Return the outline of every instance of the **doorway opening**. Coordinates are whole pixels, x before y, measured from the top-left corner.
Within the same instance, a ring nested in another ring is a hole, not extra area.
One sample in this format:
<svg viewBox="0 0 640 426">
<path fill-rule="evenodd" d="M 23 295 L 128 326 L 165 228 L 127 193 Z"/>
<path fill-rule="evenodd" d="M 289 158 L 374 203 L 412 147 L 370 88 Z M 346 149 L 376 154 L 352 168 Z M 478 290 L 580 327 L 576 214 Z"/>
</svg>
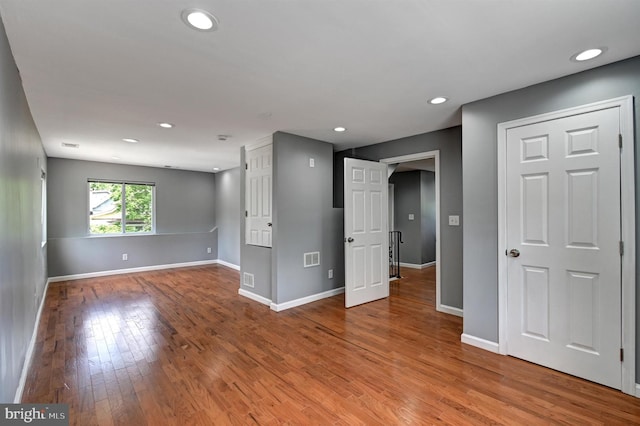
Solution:
<svg viewBox="0 0 640 426">
<path fill-rule="evenodd" d="M 405 276 L 420 280 L 435 280 L 435 307 L 437 311 L 461 316 L 462 312 L 442 305 L 441 301 L 440 258 L 440 211 L 439 150 L 430 151 L 402 156 L 380 159 L 381 163 L 387 164 L 388 170 L 389 183 L 394 185 L 393 195 L 399 195 L 401 182 L 394 183 L 392 177 L 394 173 L 402 173 L 414 171 L 432 173 L 434 196 L 432 208 L 434 227 L 433 225 L 432 247 L 421 247 L 424 241 L 420 240 L 420 253 L 425 253 L 425 257 L 403 258 L 402 253 L 409 249 L 406 242 L 400 244 L 400 277 Z M 401 217 L 397 207 L 398 200 L 393 201 L 397 204 L 394 208 L 395 212 L 394 227 L 389 226 L 390 230 L 399 231 L 397 224 L 402 220 L 406 223 L 417 223 L 422 221 L 422 213 L 417 211 L 413 213 L 404 210 Z M 429 259 L 431 256 L 431 260 L 424 262 L 423 259 Z M 402 237 L 405 242 L 407 236 Z M 429 298 L 428 291 L 425 297 Z M 403 261 L 409 259 L 409 262 Z"/>
</svg>

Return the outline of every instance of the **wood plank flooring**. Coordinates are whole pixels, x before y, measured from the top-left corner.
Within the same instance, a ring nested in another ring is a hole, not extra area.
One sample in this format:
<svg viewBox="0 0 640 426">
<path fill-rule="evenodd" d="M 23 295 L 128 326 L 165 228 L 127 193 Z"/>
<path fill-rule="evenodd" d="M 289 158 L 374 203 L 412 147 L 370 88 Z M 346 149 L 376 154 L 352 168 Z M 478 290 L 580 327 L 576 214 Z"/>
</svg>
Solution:
<svg viewBox="0 0 640 426">
<path fill-rule="evenodd" d="M 278 313 L 238 295 L 239 272 L 218 265 L 124 275 L 50 284 L 39 328 L 37 342 L 22 402 L 69 403 L 71 425 L 165 425 L 288 424 L 293 425 L 512 424 L 640 424 L 640 400 L 608 388 L 509 357 L 497 355 L 460 343 L 462 318 L 434 312 L 434 270 L 403 270 L 404 279 L 392 284 L 390 298 L 346 310 L 342 295 Z"/>
</svg>

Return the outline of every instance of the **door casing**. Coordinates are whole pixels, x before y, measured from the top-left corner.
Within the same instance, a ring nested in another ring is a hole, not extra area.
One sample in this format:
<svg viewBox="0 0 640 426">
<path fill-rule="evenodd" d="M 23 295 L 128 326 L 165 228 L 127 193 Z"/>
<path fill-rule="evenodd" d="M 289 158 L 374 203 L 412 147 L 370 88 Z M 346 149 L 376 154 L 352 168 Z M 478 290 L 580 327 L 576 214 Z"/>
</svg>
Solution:
<svg viewBox="0 0 640 426">
<path fill-rule="evenodd" d="M 622 258 L 622 298 L 621 303 L 622 319 L 622 345 L 624 349 L 624 359 L 622 363 L 622 392 L 636 396 L 635 373 L 635 331 L 636 327 L 635 319 L 635 203 L 634 157 L 633 96 L 626 96 L 552 112 L 498 124 L 498 288 L 498 307 L 499 311 L 498 338 L 498 349 L 500 354 L 507 355 L 507 292 L 508 286 L 507 277 L 508 259 L 504 254 L 507 249 L 507 201 L 506 182 L 507 170 L 506 163 L 507 141 L 507 130 L 513 128 L 609 108 L 620 108 L 620 129 L 623 143 L 621 153 L 621 237 L 624 244 L 624 254 Z"/>
</svg>

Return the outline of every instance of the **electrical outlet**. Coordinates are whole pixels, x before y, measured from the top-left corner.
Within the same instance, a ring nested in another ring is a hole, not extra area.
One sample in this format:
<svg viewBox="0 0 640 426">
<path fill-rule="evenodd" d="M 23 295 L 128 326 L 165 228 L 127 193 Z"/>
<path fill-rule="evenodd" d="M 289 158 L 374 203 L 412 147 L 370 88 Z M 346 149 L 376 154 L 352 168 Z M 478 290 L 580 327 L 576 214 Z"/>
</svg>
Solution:
<svg viewBox="0 0 640 426">
<path fill-rule="evenodd" d="M 333 279 L 333 269 L 329 269 L 328 272 L 328 277 L 329 279 Z"/>
<path fill-rule="evenodd" d="M 207 249 L 207 253 L 211 254 L 210 253 L 212 252 L 211 247 L 208 247 Z"/>
<path fill-rule="evenodd" d="M 128 254 L 124 253 L 123 255 L 122 253 L 122 259 L 123 261 L 127 261 L 128 259 Z"/>
</svg>

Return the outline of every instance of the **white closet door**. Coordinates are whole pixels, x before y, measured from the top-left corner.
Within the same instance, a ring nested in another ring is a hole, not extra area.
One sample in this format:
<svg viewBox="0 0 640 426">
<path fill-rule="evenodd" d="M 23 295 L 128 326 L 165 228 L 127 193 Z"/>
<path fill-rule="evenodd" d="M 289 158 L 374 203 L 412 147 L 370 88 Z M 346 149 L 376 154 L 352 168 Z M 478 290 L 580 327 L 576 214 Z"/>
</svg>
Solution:
<svg viewBox="0 0 640 426">
<path fill-rule="evenodd" d="M 620 234 L 620 154 L 618 142 L 620 116 L 618 107 L 552 120 L 507 130 L 507 238 L 510 257 L 508 269 L 508 354 L 618 389 L 621 389 L 621 260 L 619 248 Z"/>
<path fill-rule="evenodd" d="M 246 200 L 245 206 L 246 226 L 246 244 L 268 247 L 272 247 L 272 174 L 273 170 L 272 163 L 272 144 L 246 148 L 246 188 L 245 192 Z"/>
</svg>

